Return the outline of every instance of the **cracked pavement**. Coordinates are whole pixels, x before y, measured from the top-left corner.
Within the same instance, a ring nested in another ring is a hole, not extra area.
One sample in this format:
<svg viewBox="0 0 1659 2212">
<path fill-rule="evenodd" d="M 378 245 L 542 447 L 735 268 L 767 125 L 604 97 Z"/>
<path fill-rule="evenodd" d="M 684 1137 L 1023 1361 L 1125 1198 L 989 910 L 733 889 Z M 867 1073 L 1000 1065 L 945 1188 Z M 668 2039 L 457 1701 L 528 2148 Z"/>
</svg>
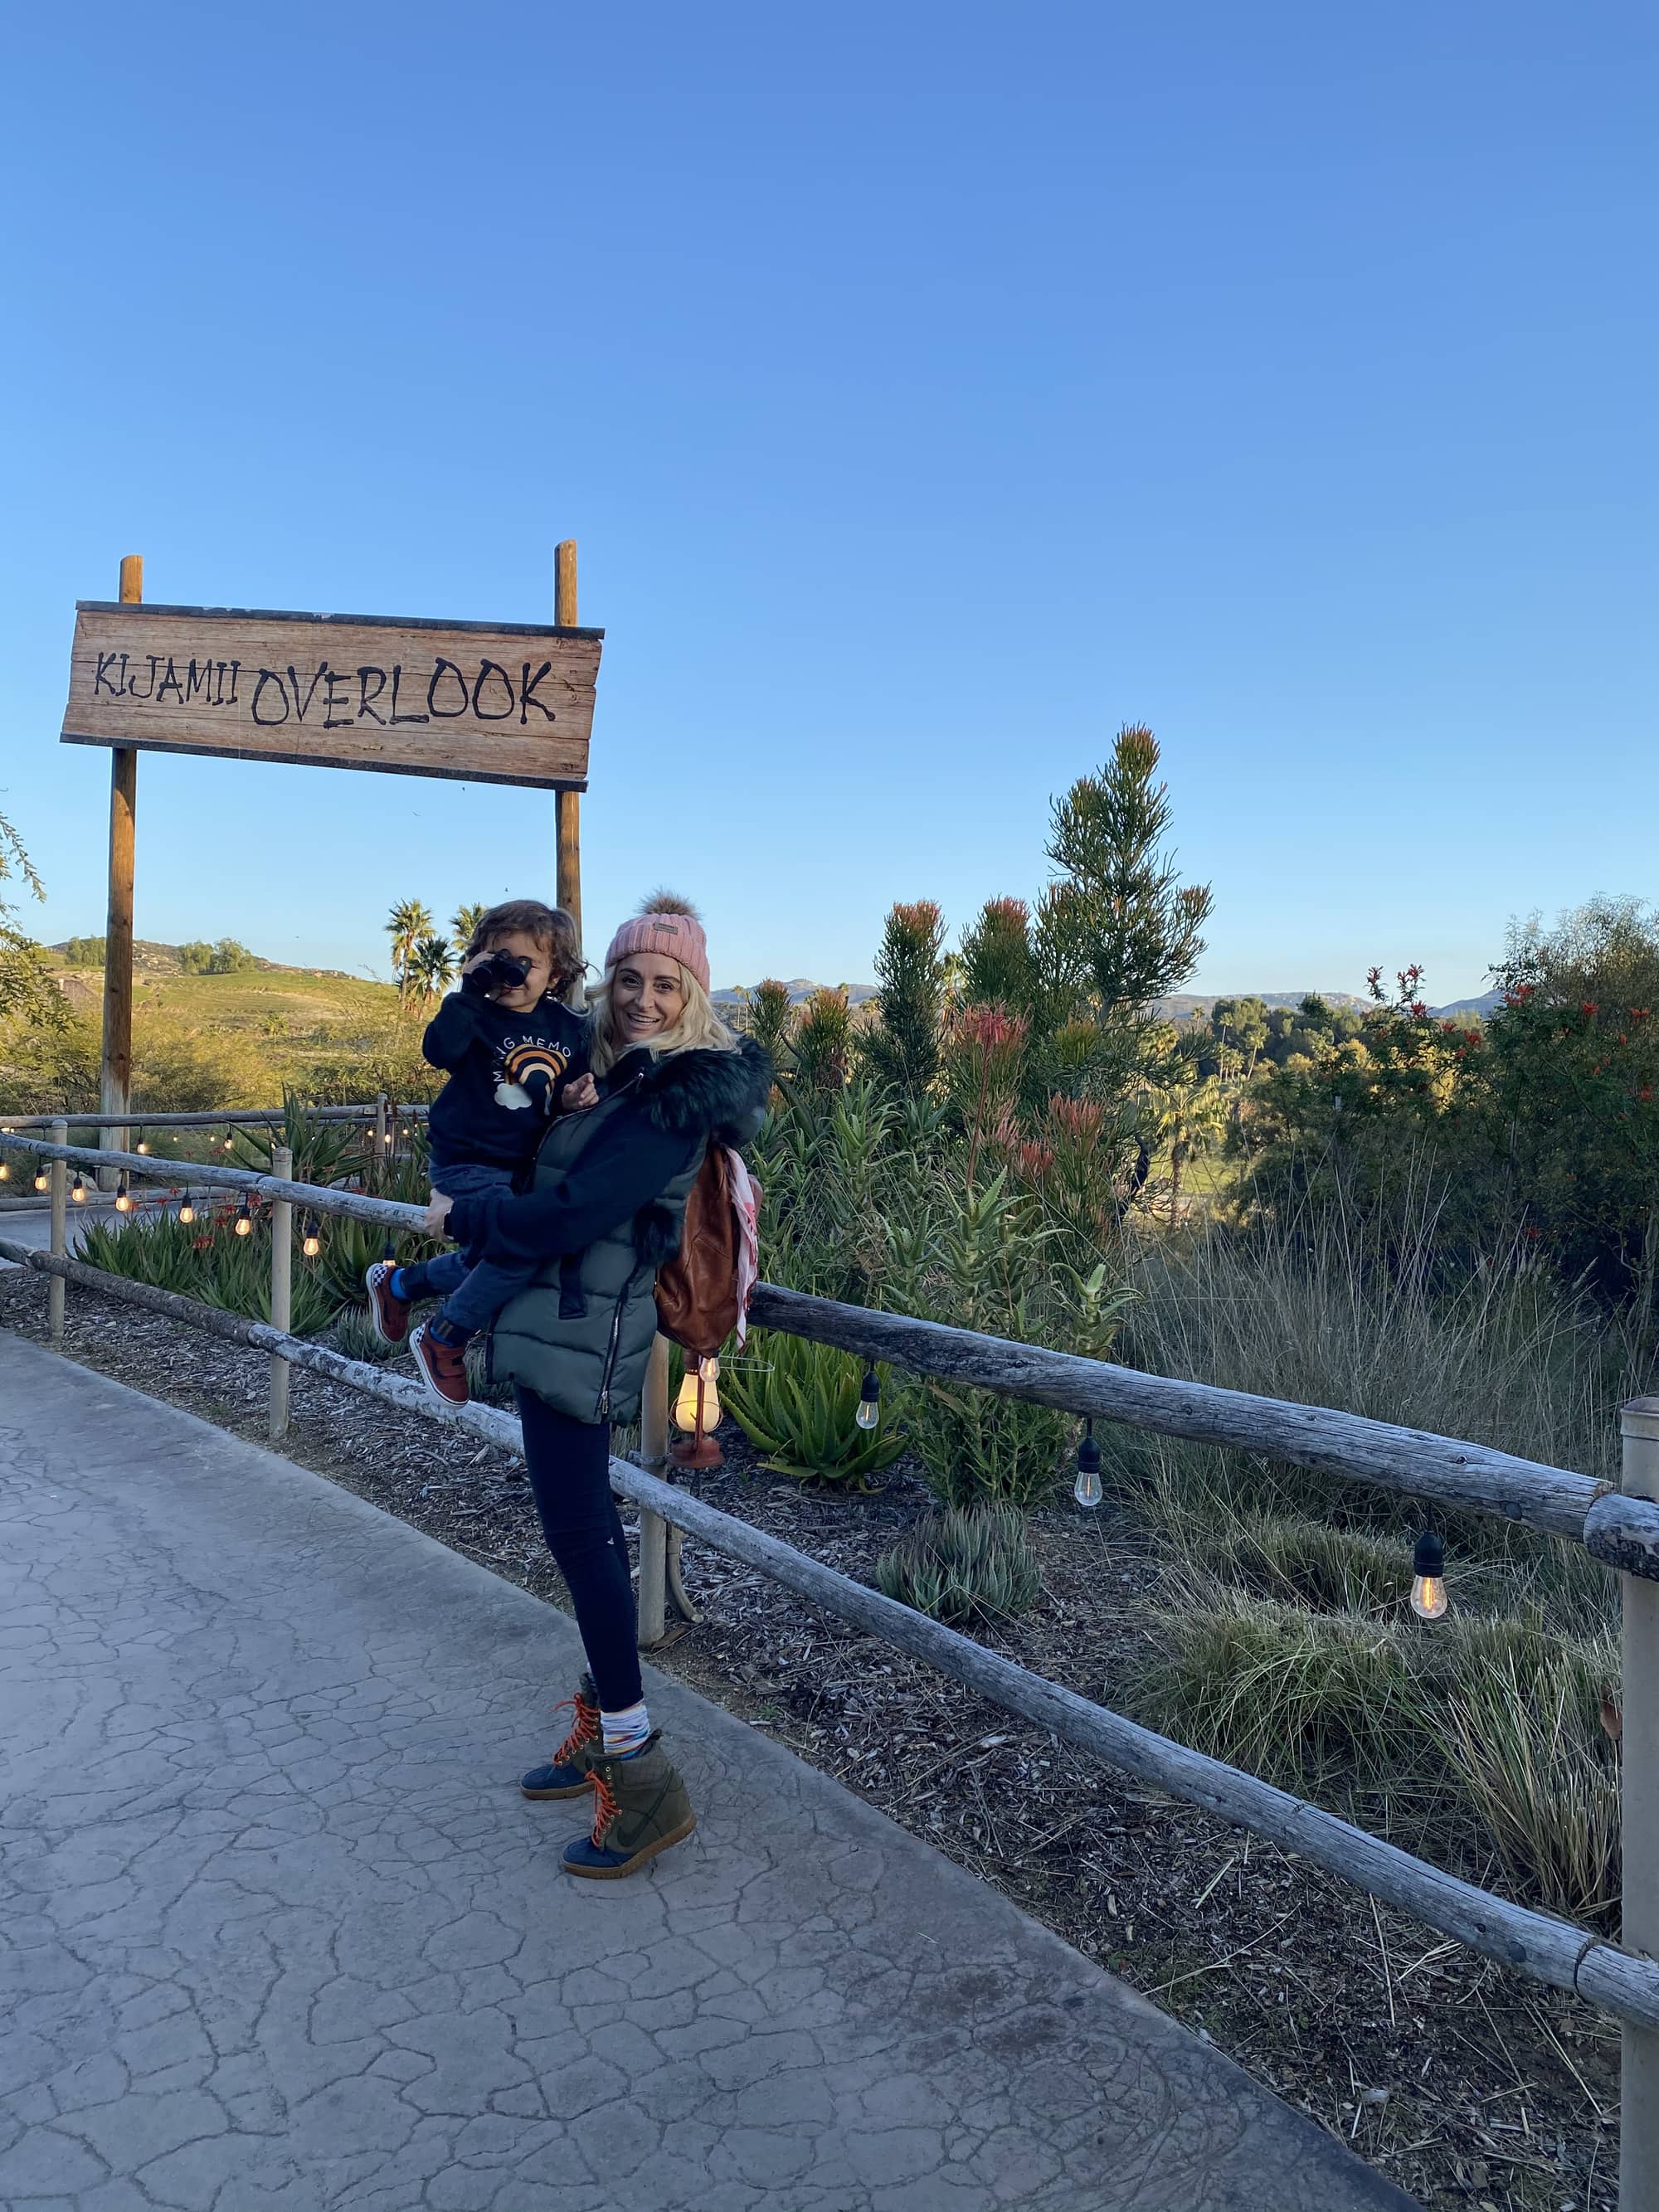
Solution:
<svg viewBox="0 0 1659 2212">
<path fill-rule="evenodd" d="M 308 1471 L 13 1337 L 0 1334 L 0 2205 L 11 2212 L 1410 2212 L 1410 2200 L 1231 2063 L 957 1868 L 744 1723 L 654 1674 L 647 1690 L 700 1811 L 697 1835 L 625 1883 L 575 1883 L 555 1863 L 583 1807 L 524 1802 L 515 1778 L 562 1732 L 548 1709 L 574 1682 L 580 1651 L 566 1617 Z"/>
</svg>

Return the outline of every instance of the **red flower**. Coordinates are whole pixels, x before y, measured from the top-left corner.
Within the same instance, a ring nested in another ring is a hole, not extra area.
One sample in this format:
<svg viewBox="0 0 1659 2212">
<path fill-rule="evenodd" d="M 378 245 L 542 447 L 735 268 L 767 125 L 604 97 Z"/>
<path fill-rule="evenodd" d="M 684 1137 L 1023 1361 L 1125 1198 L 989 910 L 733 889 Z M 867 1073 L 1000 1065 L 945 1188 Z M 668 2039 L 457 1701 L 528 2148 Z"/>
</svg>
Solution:
<svg viewBox="0 0 1659 2212">
<path fill-rule="evenodd" d="M 1653 1095 L 1650 1086 L 1644 1085 L 1639 1090 L 1638 1095 L 1639 1101 L 1645 1103 L 1650 1102 Z"/>
<path fill-rule="evenodd" d="M 1581 1012 L 1587 1016 L 1595 1016 L 1599 1011 L 1599 1006 L 1595 1002 L 1581 1002 Z"/>
<path fill-rule="evenodd" d="M 1644 1020 L 1648 1018 L 1650 1010 L 1644 1007 L 1632 1007 L 1630 1011 L 1630 1018 L 1633 1021 Z"/>
<path fill-rule="evenodd" d="M 1536 1227 L 1529 1226 L 1526 1229 L 1525 1234 L 1528 1239 L 1534 1242 L 1539 1239 L 1540 1232 Z"/>
</svg>

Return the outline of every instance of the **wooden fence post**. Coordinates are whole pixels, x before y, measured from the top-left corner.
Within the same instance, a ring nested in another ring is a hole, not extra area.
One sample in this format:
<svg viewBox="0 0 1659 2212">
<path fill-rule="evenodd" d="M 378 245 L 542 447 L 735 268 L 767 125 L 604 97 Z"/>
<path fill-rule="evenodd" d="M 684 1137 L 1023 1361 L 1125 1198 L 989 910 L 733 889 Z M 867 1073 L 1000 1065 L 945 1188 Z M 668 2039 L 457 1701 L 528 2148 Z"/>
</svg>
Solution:
<svg viewBox="0 0 1659 2212">
<path fill-rule="evenodd" d="M 132 1013 L 137 748 L 118 745 L 111 750 L 111 793 L 100 1069 L 100 1111 L 106 1115 L 125 1114 L 130 1103 Z M 134 554 L 121 560 L 118 591 L 122 605 L 143 602 L 143 558 Z M 128 1150 L 128 1131 L 118 1127 L 100 1132 L 99 1144 L 113 1150 Z M 96 1174 L 100 1188 L 113 1189 L 117 1179 L 114 1169 L 100 1168 Z"/>
<path fill-rule="evenodd" d="M 291 1324 L 292 1206 L 289 1200 L 276 1200 L 271 1206 L 270 1322 L 272 1326 L 288 1334 Z M 289 1365 L 284 1356 L 272 1352 L 270 1362 L 268 1434 L 272 1442 L 281 1440 L 288 1431 L 289 1413 Z M 273 1146 L 271 1171 L 274 1177 L 283 1182 L 293 1180 L 293 1155 L 289 1146 Z"/>
<path fill-rule="evenodd" d="M 376 1163 L 383 1162 L 388 1131 L 387 1121 L 387 1095 L 382 1091 L 376 1094 L 374 1110 L 374 1152 Z M 380 1170 L 377 1165 L 376 1173 L 377 1180 Z"/>
<path fill-rule="evenodd" d="M 639 1516 L 638 1638 L 642 1649 L 661 1644 L 666 1632 L 667 1526 L 659 1515 L 641 1508 Z M 669 1341 L 659 1334 L 654 1340 L 647 1371 L 641 1405 L 641 1458 L 647 1471 L 661 1477 L 668 1463 Z"/>
<path fill-rule="evenodd" d="M 572 915 L 580 948 L 583 940 L 582 902 L 580 847 L 580 793 L 562 789 L 556 793 L 556 904 Z M 563 629 L 578 627 L 577 547 L 575 540 L 563 540 L 556 548 L 555 624 Z M 582 977 L 578 976 L 568 994 L 568 1004 L 579 1010 L 586 1005 L 586 994 Z"/>
<path fill-rule="evenodd" d="M 67 1164 L 63 1159 L 53 1159 L 50 1168 L 50 1250 L 57 1257 L 66 1256 Z M 62 1277 L 54 1277 L 50 1280 L 48 1301 L 50 1340 L 54 1346 L 61 1345 L 64 1333 L 65 1283 Z M 60 1119 L 52 1121 L 51 1141 L 57 1146 L 68 1145 L 68 1122 Z"/>
<path fill-rule="evenodd" d="M 1659 1959 L 1659 1583 L 1626 1572 L 1622 1577 L 1622 1947 L 1628 1951 Z M 1625 2022 L 1621 2034 L 1620 2212 L 1655 2212 L 1659 2206 L 1659 2033 Z M 1659 1398 L 1634 1400 L 1622 1408 L 1622 1492 L 1633 1497 L 1659 1498 Z"/>
</svg>

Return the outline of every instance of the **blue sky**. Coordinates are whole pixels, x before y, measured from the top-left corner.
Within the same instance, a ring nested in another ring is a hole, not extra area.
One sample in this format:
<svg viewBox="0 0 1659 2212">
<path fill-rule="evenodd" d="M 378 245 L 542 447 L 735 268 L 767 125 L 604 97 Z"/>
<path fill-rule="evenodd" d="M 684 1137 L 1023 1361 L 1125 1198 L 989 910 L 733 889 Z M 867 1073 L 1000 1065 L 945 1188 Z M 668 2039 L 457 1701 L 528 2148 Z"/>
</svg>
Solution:
<svg viewBox="0 0 1659 2212">
<path fill-rule="evenodd" d="M 10 17 L 6 205 L 0 793 L 49 881 L 43 935 L 102 927 L 106 757 L 58 744 L 74 599 L 114 596 L 118 556 L 142 551 L 153 599 L 474 618 L 547 619 L 556 539 L 580 541 L 583 619 L 608 629 L 583 833 L 589 941 L 665 879 L 704 906 L 717 980 L 866 978 L 887 905 L 931 895 L 959 928 L 987 896 L 1039 888 L 1049 795 L 1099 762 L 1121 720 L 1149 720 L 1164 743 L 1182 867 L 1217 895 L 1199 988 L 1362 988 L 1365 967 L 1424 961 L 1437 999 L 1480 989 L 1510 915 L 1652 885 L 1659 820 L 1653 769 L 1655 17 L 1635 5 L 1092 5 L 560 6 L 89 5 Z M 386 905 L 551 891 L 551 795 L 144 754 L 139 766 L 138 933 L 163 940 L 232 932 L 276 959 L 385 968 Z"/>
</svg>

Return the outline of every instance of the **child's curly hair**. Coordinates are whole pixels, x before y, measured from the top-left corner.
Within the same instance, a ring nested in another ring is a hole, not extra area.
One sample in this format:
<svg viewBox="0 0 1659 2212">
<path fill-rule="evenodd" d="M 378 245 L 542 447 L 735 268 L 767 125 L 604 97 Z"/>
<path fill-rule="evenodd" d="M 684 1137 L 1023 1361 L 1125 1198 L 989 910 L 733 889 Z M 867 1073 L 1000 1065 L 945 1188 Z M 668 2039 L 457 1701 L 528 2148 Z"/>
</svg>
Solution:
<svg viewBox="0 0 1659 2212">
<path fill-rule="evenodd" d="M 528 936 L 549 959 L 552 971 L 548 988 L 552 994 L 562 998 L 585 968 L 575 925 L 569 913 L 532 899 L 506 901 L 486 910 L 474 930 L 464 957 L 466 961 L 490 949 L 509 933 Z"/>
</svg>

